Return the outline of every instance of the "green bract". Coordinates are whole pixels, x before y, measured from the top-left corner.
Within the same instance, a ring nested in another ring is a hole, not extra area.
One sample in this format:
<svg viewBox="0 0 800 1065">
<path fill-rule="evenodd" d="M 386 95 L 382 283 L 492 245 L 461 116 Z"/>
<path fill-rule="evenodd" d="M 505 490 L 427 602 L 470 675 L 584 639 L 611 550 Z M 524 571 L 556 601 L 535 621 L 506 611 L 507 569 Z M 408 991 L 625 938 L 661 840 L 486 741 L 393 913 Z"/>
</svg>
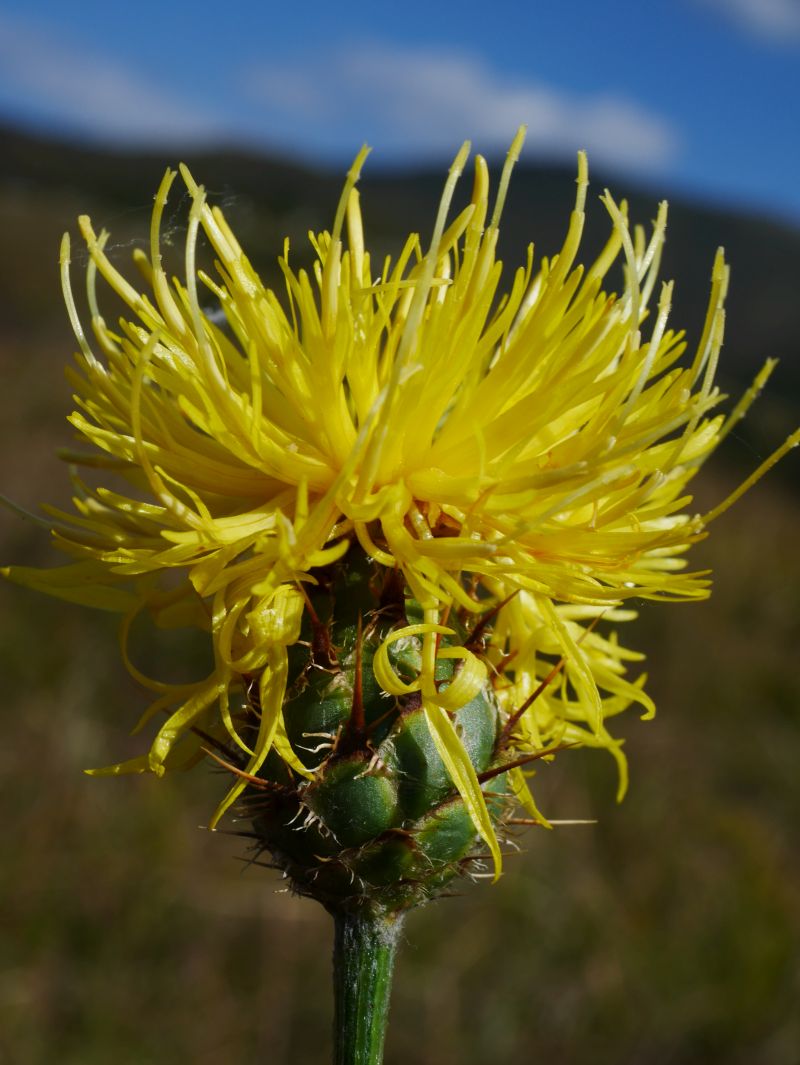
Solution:
<svg viewBox="0 0 800 1065">
<path fill-rule="evenodd" d="M 453 876 L 474 871 L 486 849 L 437 749 L 418 692 L 390 697 L 375 681 L 373 658 L 392 632 L 415 622 L 422 612 L 395 575 L 370 562 L 362 552 L 352 551 L 343 562 L 316 576 L 320 583 L 310 596 L 300 641 L 292 648 L 290 678 L 284 712 L 288 739 L 298 760 L 314 773 L 312 781 L 289 768 L 281 758 L 272 755 L 245 795 L 241 811 L 252 819 L 257 846 L 266 849 L 299 893 L 313 896 L 331 909 L 367 907 L 390 912 L 416 905 L 436 894 Z M 453 725 L 477 775 L 489 774 L 482 791 L 495 822 L 503 820 L 513 801 L 502 772 L 492 773 L 502 756 L 500 713 L 489 682 L 478 694 L 452 714 Z M 397 675 L 411 681 L 421 670 L 421 639 L 409 635 L 387 643 L 390 663 Z M 460 667 L 456 660 L 437 658 L 436 683 L 441 691 L 454 682 Z M 442 639 L 443 648 L 469 637 L 464 632 Z M 251 702 L 247 711 L 255 717 L 259 708 Z"/>
</svg>

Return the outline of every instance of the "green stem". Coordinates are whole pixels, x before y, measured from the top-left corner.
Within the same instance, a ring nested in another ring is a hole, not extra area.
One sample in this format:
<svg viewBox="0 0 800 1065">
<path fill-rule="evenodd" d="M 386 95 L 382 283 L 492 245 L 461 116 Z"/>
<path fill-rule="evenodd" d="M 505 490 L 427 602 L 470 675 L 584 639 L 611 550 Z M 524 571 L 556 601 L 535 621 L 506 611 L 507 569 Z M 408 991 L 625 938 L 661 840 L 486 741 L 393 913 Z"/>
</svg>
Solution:
<svg viewBox="0 0 800 1065">
<path fill-rule="evenodd" d="M 334 1027 L 334 1065 L 381 1065 L 397 939 L 402 925 L 402 916 L 376 916 L 364 912 L 355 914 L 335 914 L 335 935 L 333 967 L 335 1006 Z"/>
</svg>

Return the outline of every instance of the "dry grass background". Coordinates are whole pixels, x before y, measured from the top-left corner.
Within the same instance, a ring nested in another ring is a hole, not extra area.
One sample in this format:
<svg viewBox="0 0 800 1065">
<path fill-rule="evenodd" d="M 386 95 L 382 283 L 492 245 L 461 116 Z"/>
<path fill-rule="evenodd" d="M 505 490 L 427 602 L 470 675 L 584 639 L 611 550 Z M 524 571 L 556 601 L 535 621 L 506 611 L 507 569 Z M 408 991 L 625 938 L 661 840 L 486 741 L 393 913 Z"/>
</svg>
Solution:
<svg viewBox="0 0 800 1065">
<path fill-rule="evenodd" d="M 717 585 L 711 602 L 684 606 L 643 605 L 640 623 L 626 635 L 645 650 L 660 713 L 654 721 L 620 720 L 633 772 L 629 798 L 617 808 L 612 760 L 593 752 L 570 752 L 539 774 L 539 797 L 551 816 L 598 818 L 596 826 L 527 833 L 499 886 L 464 885 L 463 894 L 411 915 L 397 971 L 386 1065 L 505 1065 L 542 1062 L 578 1065 L 796 1065 L 800 1060 L 800 772 L 800 674 L 800 571 L 795 463 L 762 484 L 716 527 L 695 558 L 715 568 Z M 0 588 L 0 672 L 5 690 L 0 765 L 0 1059 L 3 1065 L 323 1064 L 328 1060 L 330 920 L 312 904 L 283 894 L 275 873 L 243 865 L 240 841 L 200 830 L 224 784 L 211 770 L 173 779 L 90 780 L 80 770 L 124 756 L 136 745 L 125 737 L 143 703 L 117 658 L 114 620 L 9 587 Z M 3 200 L 2 231 L 16 252 L 16 270 L 1 256 L 15 303 L 0 334 L 0 487 L 24 505 L 68 498 L 66 480 L 52 450 L 68 440 L 69 393 L 60 368 L 73 347 L 65 326 L 51 324 L 55 248 L 63 214 L 80 196 L 70 193 L 55 210 L 23 189 Z M 717 500 L 778 438 L 768 416 L 699 482 L 701 501 Z M 13 516 L 1 516 L 0 558 L 19 563 L 52 560 L 44 535 Z M 145 641 L 139 651 L 153 672 L 171 668 L 172 649 Z"/>
</svg>

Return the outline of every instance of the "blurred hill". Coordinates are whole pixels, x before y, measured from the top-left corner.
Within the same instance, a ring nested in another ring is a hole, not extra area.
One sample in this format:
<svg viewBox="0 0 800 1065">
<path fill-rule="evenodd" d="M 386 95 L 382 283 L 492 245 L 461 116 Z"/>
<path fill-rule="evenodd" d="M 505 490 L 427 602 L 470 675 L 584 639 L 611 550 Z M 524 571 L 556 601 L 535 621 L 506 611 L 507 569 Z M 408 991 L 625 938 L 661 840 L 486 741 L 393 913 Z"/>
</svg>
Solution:
<svg viewBox="0 0 800 1065">
<path fill-rule="evenodd" d="M 63 319 L 59 290 L 43 277 L 43 264 L 53 261 L 62 229 L 74 226 L 76 213 L 89 213 L 96 225 L 112 229 L 112 242 L 145 242 L 152 198 L 165 167 L 184 160 L 215 201 L 222 204 L 254 265 L 269 274 L 288 234 L 294 255 L 306 255 L 306 231 L 330 225 L 344 173 L 308 169 L 280 159 L 243 151 L 191 152 L 170 159 L 164 154 L 112 151 L 42 139 L 17 130 L 0 127 L 0 182 L 2 327 L 27 327 L 33 310 L 40 324 Z M 677 279 L 673 324 L 687 328 L 690 338 L 698 336 L 705 310 L 714 249 L 723 244 L 733 269 L 728 328 L 722 373 L 735 383 L 748 382 L 767 356 L 781 358 L 784 399 L 800 404 L 800 299 L 800 230 L 767 218 L 737 214 L 675 199 L 671 203 L 662 277 Z M 560 248 L 574 195 L 574 172 L 566 168 L 518 165 L 503 218 L 501 251 L 509 269 L 524 261 L 527 243 L 534 239 L 537 258 Z M 444 167 L 398 174 L 383 172 L 369 159 L 360 185 L 370 247 L 377 253 L 395 251 L 408 231 L 430 232 L 441 191 Z M 608 182 L 602 174 L 592 174 L 582 262 L 598 251 L 609 231 L 609 220 L 597 197 Z M 610 186 L 615 198 L 629 200 L 631 219 L 649 226 L 658 206 L 654 197 L 614 180 Z M 470 182 L 465 176 L 459 195 L 468 196 Z"/>
<path fill-rule="evenodd" d="M 646 724 L 630 712 L 614 723 L 632 764 L 630 797 L 617 809 L 612 760 L 594 752 L 570 752 L 536 775 L 537 797 L 551 817 L 598 819 L 596 825 L 525 834 L 499 885 L 464 886 L 463 895 L 412 915 L 397 974 L 386 1065 L 504 1065 L 548 1060 L 567 1065 L 795 1065 L 800 1059 L 800 851 L 796 845 L 800 815 L 800 678 L 795 661 L 800 635 L 797 452 L 742 500 L 693 554 L 696 568 L 714 567 L 715 591 L 710 602 L 681 606 L 645 603 L 623 639 L 644 652 L 659 715 Z M 141 752 L 144 740 L 125 737 L 146 701 L 119 661 L 114 619 L 0 584 L 0 673 L 4 689 L 0 754 L 0 1065 L 168 1065 L 179 1060 L 198 1065 L 325 1065 L 331 1018 L 328 919 L 310 903 L 285 896 L 274 873 L 241 866 L 242 841 L 198 831 L 224 788 L 219 776 L 201 769 L 184 777 L 89 780 L 80 770 Z M 34 510 L 41 499 L 66 504 L 71 490 L 54 448 L 72 441 L 64 416 L 73 408 L 62 368 L 75 346 L 62 308 L 57 264 L 60 235 L 82 212 L 112 231 L 110 255 L 126 271 L 132 248 L 146 243 L 153 194 L 169 160 L 162 154 L 114 153 L 36 138 L 7 128 L 0 137 L 0 491 Z M 674 201 L 663 275 L 678 281 L 673 322 L 699 337 L 714 249 L 723 243 L 734 268 L 722 378 L 739 392 L 768 355 L 783 359 L 763 398 L 696 483 L 698 511 L 720 499 L 800 421 L 800 232 L 771 221 Z M 253 261 L 270 278 L 287 233 L 295 261 L 308 257 L 306 231 L 329 226 L 343 177 L 247 153 L 187 154 L 193 172 L 224 210 Z M 575 188 L 572 171 L 519 167 L 504 216 L 505 258 L 514 267 L 533 237 L 538 257 L 559 248 Z M 444 169 L 397 176 L 368 165 L 360 188 L 369 242 L 376 255 L 396 250 L 409 228 L 430 232 Z M 61 563 L 43 530 L 0 510 L 0 565 Z M 136 646 L 137 663 L 147 674 L 164 675 L 179 657 L 162 632 Z M 178 268 L 188 200 L 174 192 L 164 230 Z M 611 191 L 630 200 L 632 217 L 646 223 L 656 214 L 655 198 L 615 181 Z M 583 259 L 609 230 L 604 208 L 593 200 Z M 86 253 L 73 246 L 76 281 Z M 606 183 L 594 173 L 590 201 Z"/>
<path fill-rule="evenodd" d="M 295 264 L 311 262 L 307 232 L 331 225 L 344 172 L 317 170 L 252 152 L 230 150 L 181 152 L 171 159 L 162 152 L 128 152 L 44 139 L 16 129 L 0 127 L 0 338 L 41 336 L 61 345 L 65 357 L 73 350 L 56 277 L 59 240 L 64 229 L 74 230 L 78 214 L 89 213 L 96 228 L 111 230 L 110 253 L 123 272 L 131 270 L 130 256 L 134 246 L 147 246 L 153 196 L 166 167 L 184 161 L 224 211 L 254 265 L 267 280 L 282 285 L 275 262 L 288 235 Z M 741 393 L 768 357 L 778 358 L 777 386 L 770 389 L 737 434 L 758 455 L 798 424 L 800 404 L 800 229 L 769 219 L 672 199 L 661 277 L 677 279 L 670 323 L 686 330 L 690 345 L 699 339 L 707 304 L 711 266 L 716 248 L 723 245 L 732 268 L 725 345 L 717 378 L 726 392 Z M 510 274 L 524 260 L 528 243 L 534 240 L 536 258 L 553 254 L 561 247 L 574 196 L 574 171 L 560 167 L 519 165 L 515 171 L 503 218 L 500 251 Z M 409 231 L 430 232 L 441 192 L 444 167 L 398 173 L 384 171 L 369 159 L 360 184 L 368 243 L 375 259 L 397 252 Z M 631 219 L 649 228 L 658 208 L 654 195 L 592 172 L 585 234 L 578 260 L 588 263 L 606 240 L 611 223 L 598 197 L 607 184 L 617 200 L 628 199 Z M 188 213 L 188 198 L 177 185 L 172 194 L 167 216 L 166 244 L 172 243 L 177 272 Z M 457 191 L 456 204 L 468 198 L 471 179 L 466 175 Z M 784 466 L 779 477 L 796 476 L 797 462 Z M 79 240 L 72 247 L 75 262 L 84 255 Z"/>
</svg>

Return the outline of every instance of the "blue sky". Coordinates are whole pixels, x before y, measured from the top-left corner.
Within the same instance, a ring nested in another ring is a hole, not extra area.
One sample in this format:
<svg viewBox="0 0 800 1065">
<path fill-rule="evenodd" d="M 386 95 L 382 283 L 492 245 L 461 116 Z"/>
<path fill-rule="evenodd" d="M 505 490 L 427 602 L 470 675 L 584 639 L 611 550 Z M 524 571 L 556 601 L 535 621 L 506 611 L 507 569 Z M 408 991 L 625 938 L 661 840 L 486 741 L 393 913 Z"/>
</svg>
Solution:
<svg viewBox="0 0 800 1065">
<path fill-rule="evenodd" d="M 307 159 L 345 166 L 363 140 L 374 146 L 373 165 L 446 160 L 467 137 L 485 154 L 504 150 L 520 122 L 529 124 L 528 157 L 573 160 L 577 148 L 586 147 L 593 166 L 647 183 L 658 195 L 683 192 L 725 205 L 742 205 L 800 221 L 800 0 L 538 0 L 448 4 L 407 0 L 403 3 L 242 2 L 185 4 L 143 0 L 127 6 L 92 0 L 69 4 L 52 0 L 4 0 L 0 13 L 0 116 L 30 125 L 124 145 L 155 144 L 170 162 L 183 144 L 223 141 L 282 150 Z"/>
</svg>

